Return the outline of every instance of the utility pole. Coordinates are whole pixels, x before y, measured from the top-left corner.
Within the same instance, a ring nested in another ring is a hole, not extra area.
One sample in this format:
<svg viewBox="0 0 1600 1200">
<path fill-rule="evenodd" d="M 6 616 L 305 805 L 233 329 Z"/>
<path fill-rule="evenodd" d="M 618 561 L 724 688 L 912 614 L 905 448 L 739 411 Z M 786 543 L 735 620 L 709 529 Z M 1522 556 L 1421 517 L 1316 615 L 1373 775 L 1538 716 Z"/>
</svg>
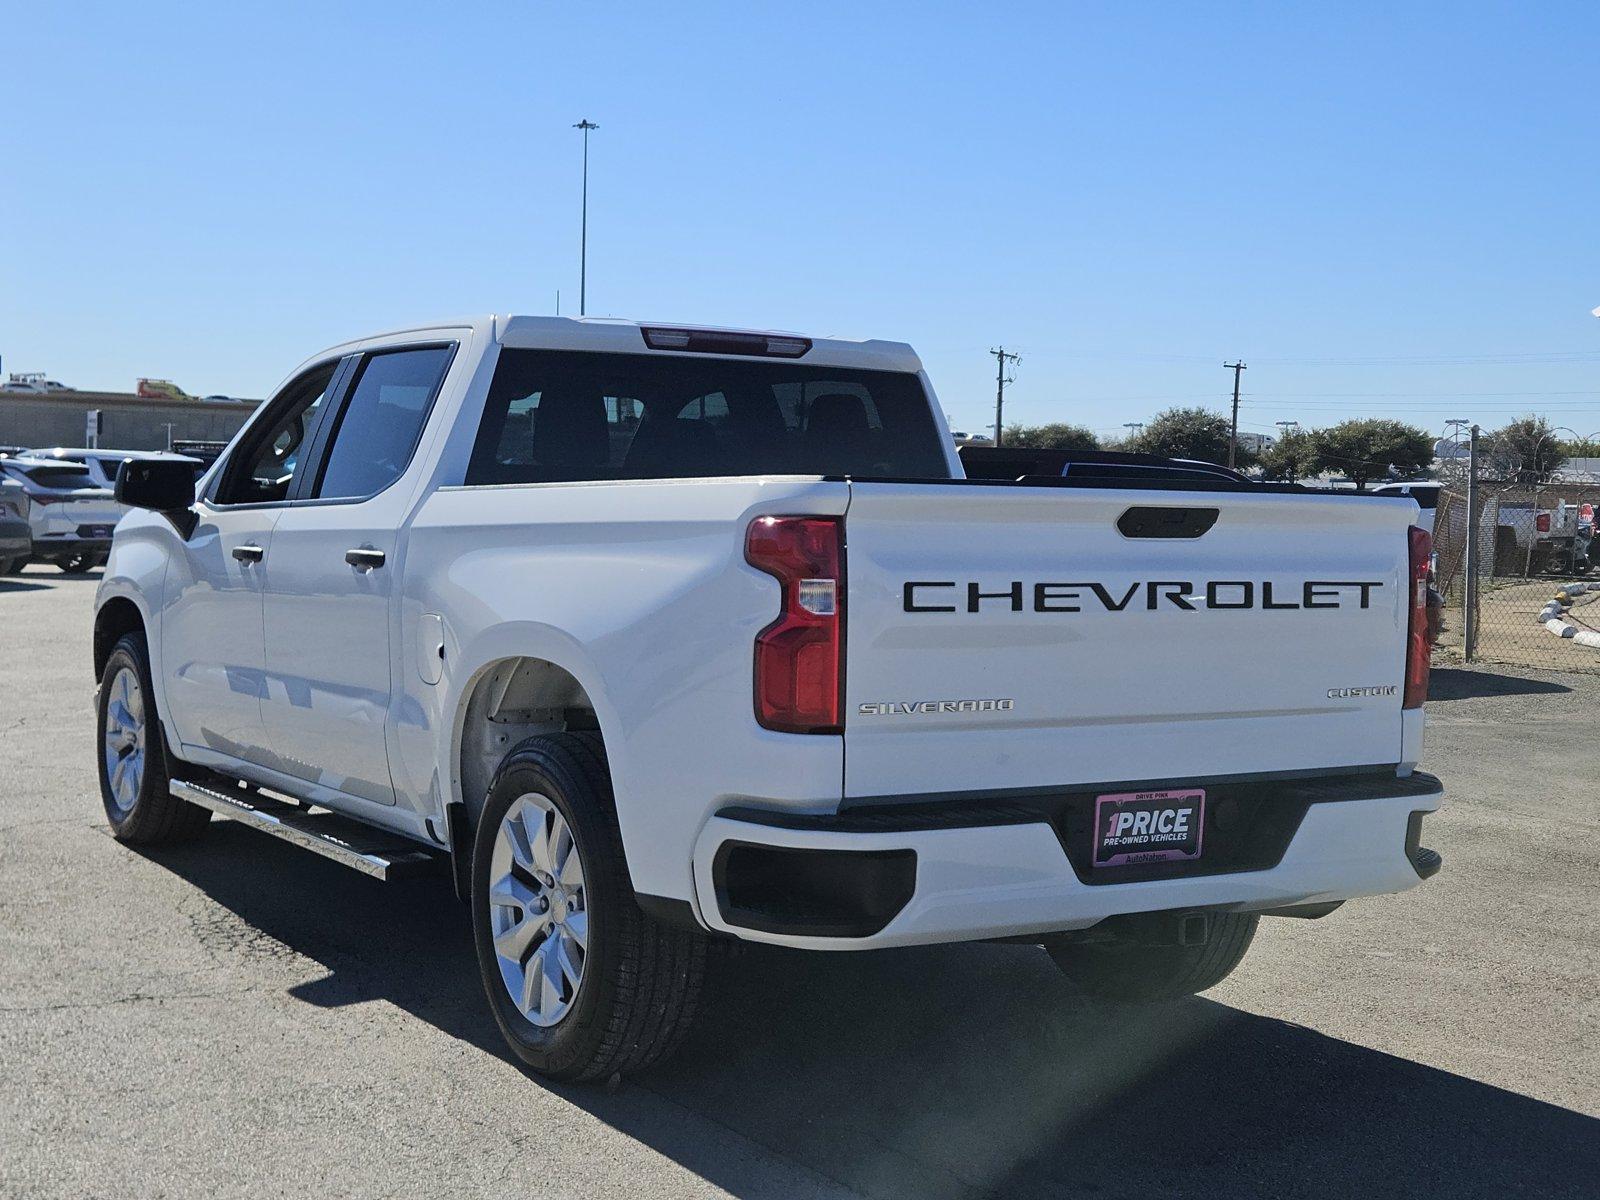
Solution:
<svg viewBox="0 0 1600 1200">
<path fill-rule="evenodd" d="M 1477 637 L 1477 578 L 1479 553 L 1478 506 L 1478 461 L 1479 425 L 1473 424 L 1470 428 L 1468 463 L 1466 539 L 1464 559 L 1463 616 L 1463 657 L 1468 663 L 1474 660 Z"/>
<path fill-rule="evenodd" d="M 1246 365 L 1241 361 L 1223 364 L 1226 368 L 1234 370 L 1234 378 L 1229 449 L 1227 466 L 1231 469 L 1235 468 L 1237 453 L 1238 427 L 1238 414 L 1240 399 L 1240 383 L 1242 370 L 1247 369 Z"/>
<path fill-rule="evenodd" d="M 589 132 L 600 127 L 584 118 L 572 127 L 583 131 L 582 213 L 581 224 L 580 257 L 580 317 L 586 314 L 586 239 L 587 217 L 587 168 Z"/>
<path fill-rule="evenodd" d="M 1138 435 L 1142 431 L 1145 426 L 1145 422 L 1125 422 L 1122 427 L 1130 431 L 1128 439 L 1130 441 Z"/>
<path fill-rule="evenodd" d="M 1008 363 L 1013 367 L 1020 362 L 1020 354 L 1006 352 L 1003 347 L 991 349 L 990 353 L 997 358 L 997 387 L 996 410 L 994 428 L 994 445 L 998 448 L 1002 443 L 1002 426 L 1004 389 L 1007 383 L 1014 381 L 1014 374 L 1008 374 Z"/>
</svg>

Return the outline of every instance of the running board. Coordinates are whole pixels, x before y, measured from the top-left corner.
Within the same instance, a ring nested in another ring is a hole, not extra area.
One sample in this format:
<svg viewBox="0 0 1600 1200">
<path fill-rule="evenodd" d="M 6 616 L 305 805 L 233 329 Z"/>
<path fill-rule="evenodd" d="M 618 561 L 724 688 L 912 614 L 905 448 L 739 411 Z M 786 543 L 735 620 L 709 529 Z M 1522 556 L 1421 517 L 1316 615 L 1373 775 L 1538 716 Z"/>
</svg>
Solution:
<svg viewBox="0 0 1600 1200">
<path fill-rule="evenodd" d="M 170 790 L 175 797 L 207 809 L 223 818 L 240 822 L 380 880 L 389 880 L 437 871 L 445 859 L 411 840 L 328 811 L 314 811 L 308 806 L 276 798 L 254 788 L 234 787 L 222 782 L 171 779 Z"/>
</svg>

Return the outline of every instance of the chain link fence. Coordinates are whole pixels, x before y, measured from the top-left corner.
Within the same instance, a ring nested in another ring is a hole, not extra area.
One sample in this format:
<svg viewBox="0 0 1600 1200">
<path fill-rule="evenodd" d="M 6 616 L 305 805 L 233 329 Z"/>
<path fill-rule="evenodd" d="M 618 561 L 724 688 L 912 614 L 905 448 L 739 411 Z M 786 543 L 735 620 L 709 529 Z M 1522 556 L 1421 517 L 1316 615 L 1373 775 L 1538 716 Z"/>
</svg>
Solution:
<svg viewBox="0 0 1600 1200">
<path fill-rule="evenodd" d="M 1600 632 L 1600 593 L 1566 585 L 1600 582 L 1600 544 L 1592 545 L 1595 511 L 1600 508 L 1600 484 L 1567 482 L 1555 477 L 1543 482 L 1478 480 L 1470 510 L 1465 480 L 1451 480 L 1440 491 L 1434 521 L 1435 585 L 1445 598 L 1445 624 L 1435 652 L 1472 661 L 1600 674 L 1600 649 L 1573 635 L 1578 632 Z M 1554 611 L 1547 608 L 1553 600 L 1562 601 Z M 1469 563 L 1474 587 L 1469 587 Z"/>
</svg>

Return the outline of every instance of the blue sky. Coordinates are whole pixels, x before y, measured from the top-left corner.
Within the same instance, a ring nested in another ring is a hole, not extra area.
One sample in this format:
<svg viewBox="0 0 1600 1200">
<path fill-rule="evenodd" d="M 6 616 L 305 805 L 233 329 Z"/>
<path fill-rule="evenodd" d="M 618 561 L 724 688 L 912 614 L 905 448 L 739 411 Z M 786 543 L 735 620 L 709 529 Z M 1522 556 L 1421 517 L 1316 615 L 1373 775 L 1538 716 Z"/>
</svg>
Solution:
<svg viewBox="0 0 1600 1200">
<path fill-rule="evenodd" d="M 1592 4 L 694 4 L 10 5 L 5 21 L 6 95 L 0 126 L 0 349 L 6 370 L 42 370 L 77 386 L 130 388 L 136 375 L 169 376 L 191 391 L 263 395 L 304 355 L 347 337 L 413 319 L 490 311 L 576 311 L 580 117 L 592 119 L 589 313 L 907 339 L 920 349 L 954 423 L 972 429 L 992 420 L 994 344 L 1022 351 L 1007 416 L 1112 429 L 1174 403 L 1225 406 L 1232 357 L 1246 359 L 1244 428 L 1382 414 L 1439 429 L 1450 416 L 1496 424 L 1531 409 L 1584 434 L 1600 430 L 1600 185 L 1600 8 Z"/>
</svg>

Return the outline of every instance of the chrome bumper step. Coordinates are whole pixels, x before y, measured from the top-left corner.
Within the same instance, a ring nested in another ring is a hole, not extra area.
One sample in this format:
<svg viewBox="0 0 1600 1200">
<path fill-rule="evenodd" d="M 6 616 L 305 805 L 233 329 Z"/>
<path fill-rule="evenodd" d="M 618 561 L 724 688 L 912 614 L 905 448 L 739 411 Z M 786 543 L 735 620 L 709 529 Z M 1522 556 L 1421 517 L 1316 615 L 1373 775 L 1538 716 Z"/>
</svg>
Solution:
<svg viewBox="0 0 1600 1200">
<path fill-rule="evenodd" d="M 258 789 L 238 786 L 219 780 L 196 781 L 172 778 L 169 788 L 173 796 L 207 809 L 224 818 L 240 822 L 373 877 L 386 881 L 441 870 L 447 859 L 408 839 L 332 813 L 272 796 Z"/>
</svg>

